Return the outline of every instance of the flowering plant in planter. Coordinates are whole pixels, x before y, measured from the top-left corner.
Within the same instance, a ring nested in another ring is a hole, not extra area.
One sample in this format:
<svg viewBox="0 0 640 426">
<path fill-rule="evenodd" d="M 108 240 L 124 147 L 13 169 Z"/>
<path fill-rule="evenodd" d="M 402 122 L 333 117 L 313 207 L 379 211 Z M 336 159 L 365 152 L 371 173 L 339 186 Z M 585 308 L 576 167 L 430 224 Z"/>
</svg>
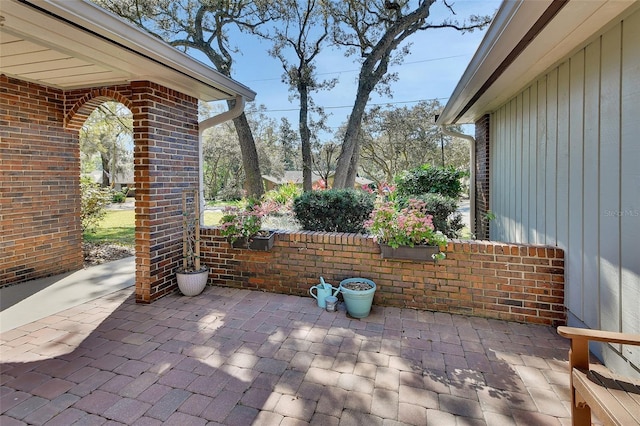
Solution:
<svg viewBox="0 0 640 426">
<path fill-rule="evenodd" d="M 260 231 L 262 223 L 262 219 L 264 212 L 257 206 L 249 206 L 245 209 L 241 209 L 237 207 L 226 207 L 220 223 L 221 233 L 231 244 L 240 239 L 248 239 L 255 235 Z"/>
<path fill-rule="evenodd" d="M 410 198 L 406 207 L 400 209 L 396 201 L 383 201 L 378 203 L 372 212 L 369 220 L 365 222 L 364 226 L 379 244 L 386 244 L 395 249 L 401 246 L 407 246 L 411 247 L 423 245 L 442 247 L 447 245 L 447 239 L 441 232 L 435 231 L 432 221 L 432 216 L 425 212 L 425 202 Z M 440 259 L 445 257 L 444 253 L 440 252 L 433 258 Z"/>
</svg>

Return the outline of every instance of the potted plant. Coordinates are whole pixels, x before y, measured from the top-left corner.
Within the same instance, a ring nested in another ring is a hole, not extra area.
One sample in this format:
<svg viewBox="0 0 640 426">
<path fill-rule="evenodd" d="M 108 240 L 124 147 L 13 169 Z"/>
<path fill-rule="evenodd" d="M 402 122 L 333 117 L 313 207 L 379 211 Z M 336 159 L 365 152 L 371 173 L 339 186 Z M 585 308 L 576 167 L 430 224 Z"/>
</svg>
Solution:
<svg viewBox="0 0 640 426">
<path fill-rule="evenodd" d="M 208 281 L 209 268 L 205 265 L 201 265 L 200 258 L 200 211 L 198 193 L 196 190 L 185 190 L 182 197 L 183 211 L 183 263 L 176 273 L 179 290 L 186 296 L 194 296 L 200 294 L 204 289 Z"/>
<path fill-rule="evenodd" d="M 261 230 L 262 218 L 265 214 L 264 210 L 258 205 L 250 205 L 243 209 L 236 207 L 226 207 L 220 225 L 221 231 L 221 235 L 227 238 L 232 247 L 237 248 L 249 248 L 255 250 L 268 250 L 273 247 L 275 232 L 270 230 Z"/>
<path fill-rule="evenodd" d="M 373 299 L 376 289 L 376 285 L 374 281 L 364 278 L 348 278 L 340 282 L 339 290 L 343 297 L 348 314 L 352 317 L 357 318 L 364 318 L 368 316 L 370 312 Z"/>
<path fill-rule="evenodd" d="M 447 244 L 447 239 L 441 232 L 435 231 L 432 221 L 432 216 L 425 212 L 425 202 L 410 198 L 406 207 L 399 208 L 396 201 L 384 201 L 378 202 L 369 219 L 365 222 L 364 226 L 380 245 L 382 257 L 423 261 L 433 261 L 445 258 L 445 254 L 441 251 Z"/>
</svg>

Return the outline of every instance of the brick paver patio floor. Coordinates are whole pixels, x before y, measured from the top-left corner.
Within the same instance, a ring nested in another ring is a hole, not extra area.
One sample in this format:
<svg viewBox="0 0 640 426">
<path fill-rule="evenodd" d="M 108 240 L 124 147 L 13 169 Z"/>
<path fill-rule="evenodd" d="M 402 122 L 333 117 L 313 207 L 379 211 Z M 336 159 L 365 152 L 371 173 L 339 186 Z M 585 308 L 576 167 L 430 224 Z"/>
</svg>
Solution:
<svg viewBox="0 0 640 426">
<path fill-rule="evenodd" d="M 314 299 L 208 286 L 203 294 L 190 299 L 174 293 L 150 305 L 136 305 L 129 288 L 1 334 L 0 424 L 92 425 L 109 424 L 146 425 L 294 425 L 301 424 L 336 425 L 570 425 L 567 361 L 568 342 L 557 335 L 554 328 L 440 313 L 375 307 L 368 318 L 361 320 L 348 319 L 341 304 L 339 312 L 329 313 L 317 308 Z"/>
</svg>

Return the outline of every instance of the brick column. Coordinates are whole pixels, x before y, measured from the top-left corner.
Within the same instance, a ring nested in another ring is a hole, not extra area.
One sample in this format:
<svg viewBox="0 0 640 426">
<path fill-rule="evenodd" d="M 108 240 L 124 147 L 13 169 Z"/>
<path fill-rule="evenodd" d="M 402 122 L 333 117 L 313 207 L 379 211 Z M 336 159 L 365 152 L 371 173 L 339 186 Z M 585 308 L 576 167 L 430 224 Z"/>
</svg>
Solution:
<svg viewBox="0 0 640 426">
<path fill-rule="evenodd" d="M 149 82 L 132 82 L 132 108 L 134 123 L 134 168 L 136 193 L 136 302 L 148 303 L 176 289 L 175 271 L 181 259 L 182 248 L 181 193 L 184 188 L 197 188 L 199 168 L 198 157 L 198 103 L 197 99 Z"/>
<path fill-rule="evenodd" d="M 474 184 L 475 192 L 475 219 L 476 217 L 475 229 L 476 239 L 486 240 L 490 238 L 489 225 L 491 224 L 485 218 L 486 213 L 490 210 L 490 195 L 489 191 L 490 177 L 490 152 L 489 148 L 490 138 L 490 115 L 485 115 L 475 123 L 476 155 L 475 174 L 475 180 Z"/>
</svg>

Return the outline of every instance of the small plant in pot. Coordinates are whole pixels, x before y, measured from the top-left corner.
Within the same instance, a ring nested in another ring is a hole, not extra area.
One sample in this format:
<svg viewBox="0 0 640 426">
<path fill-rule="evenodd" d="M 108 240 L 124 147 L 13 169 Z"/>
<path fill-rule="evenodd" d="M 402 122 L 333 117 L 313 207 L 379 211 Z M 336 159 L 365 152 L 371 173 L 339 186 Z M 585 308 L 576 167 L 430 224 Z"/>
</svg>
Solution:
<svg viewBox="0 0 640 426">
<path fill-rule="evenodd" d="M 209 267 L 201 264 L 200 253 L 200 210 L 197 190 L 184 190 L 183 195 L 183 260 L 182 265 L 176 273 L 179 290 L 186 296 L 194 296 L 200 294 L 204 289 L 208 281 Z"/>
<path fill-rule="evenodd" d="M 274 235 L 274 231 L 261 229 L 262 223 L 262 219 L 267 213 L 260 204 L 248 204 L 246 208 L 232 207 L 226 207 L 220 225 L 221 233 L 234 248 L 248 248 L 256 250 L 269 250 L 273 245 Z"/>
<path fill-rule="evenodd" d="M 370 219 L 366 221 L 364 225 L 367 230 L 376 240 L 380 244 L 383 257 L 394 257 L 415 260 L 434 260 L 443 259 L 447 256 L 442 251 L 448 242 L 446 236 L 440 232 L 435 231 L 432 220 L 432 216 L 426 213 L 424 200 L 409 199 L 406 207 L 400 209 L 395 201 L 382 201 L 378 203 L 371 214 Z M 425 249 L 429 257 L 425 259 L 423 254 L 418 254 L 416 258 L 412 257 L 412 250 L 406 250 L 414 247 Z"/>
</svg>

